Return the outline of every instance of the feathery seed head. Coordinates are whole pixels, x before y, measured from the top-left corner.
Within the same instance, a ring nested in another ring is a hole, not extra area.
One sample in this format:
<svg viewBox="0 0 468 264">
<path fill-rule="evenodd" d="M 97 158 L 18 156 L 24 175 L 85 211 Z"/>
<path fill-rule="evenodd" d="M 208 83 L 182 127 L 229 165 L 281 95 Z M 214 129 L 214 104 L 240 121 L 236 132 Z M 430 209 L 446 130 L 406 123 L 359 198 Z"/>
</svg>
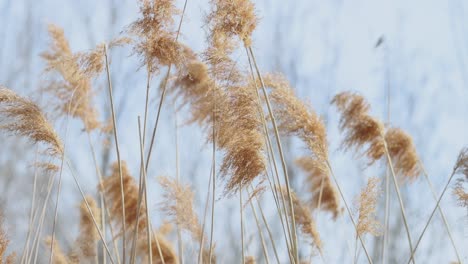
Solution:
<svg viewBox="0 0 468 264">
<path fill-rule="evenodd" d="M 357 227 L 357 231 L 359 235 L 369 233 L 374 236 L 378 236 L 381 235 L 382 230 L 382 225 L 378 222 L 376 214 L 377 210 L 377 205 L 378 199 L 381 193 L 380 186 L 379 188 L 380 181 L 377 177 L 369 178 L 368 182 L 365 188 L 361 192 L 358 200 L 359 204 L 359 214 Z"/>
</svg>

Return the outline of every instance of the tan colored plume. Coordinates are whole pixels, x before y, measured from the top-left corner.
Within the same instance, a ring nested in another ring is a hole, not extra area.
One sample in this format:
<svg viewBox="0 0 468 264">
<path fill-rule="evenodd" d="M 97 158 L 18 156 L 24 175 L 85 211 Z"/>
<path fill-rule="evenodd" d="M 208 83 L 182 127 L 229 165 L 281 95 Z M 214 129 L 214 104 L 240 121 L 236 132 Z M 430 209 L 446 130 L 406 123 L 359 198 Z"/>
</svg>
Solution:
<svg viewBox="0 0 468 264">
<path fill-rule="evenodd" d="M 67 264 L 74 263 L 68 259 L 66 255 L 62 250 L 60 246 L 60 245 L 56 239 L 54 239 L 54 246 L 53 253 L 54 251 L 53 258 L 53 263 L 58 264 Z M 48 236 L 50 237 L 46 237 L 45 240 L 44 240 L 47 247 L 48 248 L 50 248 L 52 243 L 52 237 Z"/>
<path fill-rule="evenodd" d="M 361 192 L 358 198 L 359 208 L 359 214 L 357 226 L 357 231 L 360 236 L 368 233 L 374 236 L 378 236 L 382 234 L 382 227 L 381 223 L 377 219 L 377 205 L 378 199 L 381 194 L 381 191 L 379 186 L 380 180 L 375 177 L 371 177 L 368 181 L 366 186 Z"/>
<path fill-rule="evenodd" d="M 63 145 L 61 141 L 51 125 L 39 107 L 31 101 L 20 96 L 8 89 L 0 86 L 0 116 L 2 119 L 0 122 L 0 129 L 15 135 L 23 136 L 29 139 L 35 144 L 42 143 L 47 146 L 47 154 L 56 157 L 61 157 L 63 150 Z"/>
<path fill-rule="evenodd" d="M 80 226 L 78 238 L 72 248 L 72 251 L 69 258 L 75 260 L 73 261 L 77 263 L 88 262 L 93 262 L 97 254 L 97 244 L 100 238 L 99 233 L 95 226 L 92 218 L 84 201 L 82 201 L 80 205 Z M 101 211 L 93 197 L 89 196 L 86 196 L 86 201 L 87 201 L 97 223 L 101 223 L 101 216 L 100 218 Z"/>
<path fill-rule="evenodd" d="M 336 188 L 331 181 L 329 173 L 322 168 L 321 163 L 317 164 L 317 160 L 311 157 L 303 157 L 296 160 L 296 162 L 301 169 L 307 173 L 307 180 L 312 196 L 309 202 L 310 207 L 314 209 L 318 209 L 320 199 L 320 209 L 329 212 L 333 214 L 333 218 L 336 219 L 344 211 L 340 205 L 340 200 L 338 192 Z M 322 194 L 319 193 L 322 188 Z"/>
<path fill-rule="evenodd" d="M 146 220 L 146 204 L 142 200 L 139 217 L 137 214 L 139 191 L 139 187 L 134 178 L 131 176 L 125 161 L 121 161 L 121 165 L 123 182 L 123 189 L 125 200 L 125 214 L 126 220 L 122 219 L 121 182 L 118 163 L 116 161 L 112 166 L 111 175 L 105 178 L 100 188 L 109 204 L 108 204 L 111 214 L 112 219 L 118 226 L 123 227 L 123 221 L 125 221 L 127 233 L 132 232 L 136 226 L 137 219 L 138 217 L 138 230 L 141 232 L 146 232 L 147 221 Z"/>
<path fill-rule="evenodd" d="M 94 94 L 91 83 L 91 77 L 98 75 L 104 69 L 103 57 L 104 45 L 98 45 L 95 50 L 84 53 L 72 53 L 71 49 L 62 29 L 52 23 L 49 27 L 49 34 L 51 39 L 51 43 L 48 51 L 42 52 L 41 57 L 47 62 L 46 72 L 54 74 L 59 77 L 48 83 L 44 90 L 54 97 L 49 103 L 54 109 L 54 111 L 62 115 L 69 115 L 81 119 L 87 131 L 94 130 L 100 126 L 97 109 L 92 104 L 92 98 Z"/>
</svg>

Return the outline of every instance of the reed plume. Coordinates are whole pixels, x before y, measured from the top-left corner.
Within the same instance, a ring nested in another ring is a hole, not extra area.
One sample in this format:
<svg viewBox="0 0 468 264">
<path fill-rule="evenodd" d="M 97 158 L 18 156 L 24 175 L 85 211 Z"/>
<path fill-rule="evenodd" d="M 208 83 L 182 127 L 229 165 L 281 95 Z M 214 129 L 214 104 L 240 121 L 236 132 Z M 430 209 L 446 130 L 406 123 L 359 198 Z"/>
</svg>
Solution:
<svg viewBox="0 0 468 264">
<path fill-rule="evenodd" d="M 453 193 L 455 196 L 459 205 L 463 207 L 467 207 L 468 209 L 468 193 L 465 189 L 465 187 L 468 181 L 468 179 L 457 179 L 453 189 Z"/>
<path fill-rule="evenodd" d="M 176 179 L 172 179 L 167 177 L 158 177 L 158 181 L 164 190 L 165 191 L 163 195 L 164 200 L 160 204 L 162 211 L 172 218 L 171 221 L 181 229 L 187 231 L 191 236 L 193 241 L 197 243 L 200 242 L 206 246 L 206 237 L 203 233 L 203 229 L 199 221 L 198 215 L 195 212 L 193 204 L 194 194 L 190 187 L 190 186 L 179 183 Z M 203 263 L 209 263 L 209 247 L 202 249 Z M 213 253 L 211 256 L 211 263 L 216 263 L 216 257 Z"/>
<path fill-rule="evenodd" d="M 143 63 L 147 65 L 152 73 L 158 72 L 161 67 L 173 64 L 179 66 L 184 60 L 184 48 L 176 40 L 177 31 L 174 28 L 174 21 L 173 17 L 181 12 L 175 6 L 175 0 L 140 0 L 139 8 L 141 17 L 130 25 L 128 31 L 135 40 L 134 51 L 142 58 Z"/>
<path fill-rule="evenodd" d="M 419 176 L 421 171 L 419 163 L 419 158 L 416 151 L 412 138 L 408 134 L 402 130 L 398 128 L 390 128 L 386 131 L 385 138 L 389 154 L 392 158 L 394 162 L 394 166 L 395 172 L 399 175 L 403 176 L 404 179 L 411 181 L 415 179 Z"/>
<path fill-rule="evenodd" d="M 212 9 L 206 18 L 207 23 L 210 27 L 212 35 L 220 35 L 225 36 L 226 39 L 235 37 L 236 36 L 240 38 L 246 45 L 250 46 L 252 33 L 255 29 L 258 23 L 258 19 L 255 13 L 255 5 L 249 0 L 211 0 Z"/>
<path fill-rule="evenodd" d="M 42 143 L 46 145 L 47 147 L 46 151 L 48 155 L 55 157 L 60 157 L 63 152 L 63 145 L 61 141 L 51 125 L 39 107 L 31 101 L 20 96 L 8 89 L 0 86 L 0 116 L 3 118 L 0 122 L 0 130 L 3 130 L 11 134 L 26 137 L 35 144 Z"/>
<path fill-rule="evenodd" d="M 321 164 L 317 164 L 317 160 L 311 157 L 302 157 L 295 161 L 299 167 L 307 173 L 307 181 L 310 185 L 310 192 L 312 196 L 309 202 L 309 206 L 314 209 L 318 209 L 319 200 L 321 200 L 320 205 L 320 210 L 324 210 L 332 213 L 334 220 L 343 213 L 343 209 L 340 204 L 340 200 L 339 195 L 336 189 L 331 180 L 329 173 L 326 171 L 324 171 Z M 322 189 L 321 193 L 320 195 L 320 189 Z"/>
<path fill-rule="evenodd" d="M 178 258 L 174 249 L 172 245 L 163 234 L 156 232 L 155 236 L 151 237 L 151 247 L 152 259 L 153 263 L 158 264 L 166 263 L 167 264 L 178 264 Z M 137 254 L 141 259 L 141 263 L 149 263 L 148 258 L 149 260 L 148 253 L 148 245 L 146 237 L 142 236 L 138 238 L 137 247 Z M 162 257 L 159 253 L 158 244 L 159 242 L 159 247 L 161 251 Z M 157 242 L 154 237 L 157 236 Z"/>
<path fill-rule="evenodd" d="M 294 217 L 297 224 L 300 228 L 304 235 L 312 240 L 312 244 L 322 255 L 322 251 L 323 245 L 319 233 L 317 229 L 315 221 L 312 218 L 311 213 L 309 210 L 297 196 L 295 192 L 291 191 L 291 196 L 293 203 L 294 213 Z M 287 194 L 286 187 L 282 187 L 277 190 Z"/>
<path fill-rule="evenodd" d="M 453 189 L 453 193 L 455 196 L 457 200 L 459 205 L 463 207 L 468 207 L 468 193 L 465 189 L 465 187 L 468 182 L 468 147 L 464 147 L 466 148 L 463 148 L 458 157 L 454 169 L 454 173 L 463 175 L 463 177 L 458 179 L 457 180 L 455 184 Z"/>
<path fill-rule="evenodd" d="M 305 143 L 312 154 L 320 163 L 320 168 L 326 170 L 326 160 L 328 160 L 328 151 L 326 129 L 322 119 L 308 106 L 297 97 L 287 81 L 283 76 L 270 74 L 264 76 L 265 85 L 271 87 L 272 91 L 270 97 L 275 106 L 274 110 L 275 116 L 279 122 L 278 126 L 281 132 L 287 135 L 293 135 L 298 137 Z"/>
<path fill-rule="evenodd" d="M 86 53 L 72 53 L 68 42 L 65 37 L 63 29 L 55 25 L 51 24 L 48 29 L 51 40 L 49 50 L 42 53 L 41 56 L 47 64 L 46 71 L 60 77 L 56 80 L 50 81 L 44 89 L 44 91 L 50 94 L 55 98 L 49 102 L 57 114 L 62 115 L 69 115 L 82 120 L 86 131 L 92 131 L 100 126 L 98 119 L 98 111 L 92 104 L 92 99 L 94 92 L 91 83 L 91 78 L 99 74 L 104 69 L 103 56 L 103 45 L 98 45 L 96 49 Z"/>
<path fill-rule="evenodd" d="M 137 216 L 139 189 L 138 184 L 136 183 L 134 178 L 130 175 L 126 162 L 122 160 L 121 164 L 123 183 L 123 190 L 125 197 L 125 202 L 124 207 L 126 212 L 125 217 L 127 219 L 122 219 L 122 200 L 120 191 L 121 189 L 121 182 L 118 163 L 116 161 L 112 166 L 111 175 L 104 179 L 102 186 L 99 187 L 107 201 L 109 201 L 108 205 L 111 213 L 112 220 L 123 229 L 123 221 L 125 221 L 127 233 L 131 233 L 136 227 L 138 217 L 138 231 L 145 232 L 147 224 L 146 217 L 146 205 L 144 201 L 141 202 L 140 214 Z"/>
<path fill-rule="evenodd" d="M 332 103 L 336 105 L 337 109 L 341 112 L 340 127 L 344 134 L 343 147 L 347 150 L 352 148 L 357 149 L 363 149 L 363 154 L 367 156 L 370 164 L 382 158 L 385 152 L 385 149 L 382 137 L 384 133 L 384 125 L 377 119 L 372 117 L 368 113 L 370 106 L 363 97 L 355 93 L 349 92 L 343 92 L 338 94 L 333 98 Z"/>
<path fill-rule="evenodd" d="M 385 131 L 382 123 L 377 119 L 369 115 L 370 106 L 361 95 L 350 92 L 343 92 L 336 95 L 332 101 L 341 113 L 340 128 L 345 135 L 343 145 L 345 149 L 364 149 L 364 154 L 368 157 L 370 165 L 385 156 L 385 142 L 387 146 L 388 153 L 394 164 L 395 173 L 407 180 L 412 181 L 420 175 L 421 169 L 419 165 L 419 159 L 412 139 L 407 133 L 400 129 L 390 127 Z"/>
<path fill-rule="evenodd" d="M 182 98 L 183 105 L 187 105 L 190 107 L 191 117 L 188 121 L 190 124 L 195 122 L 202 127 L 207 128 L 211 126 L 215 117 L 219 121 L 220 113 L 225 112 L 220 110 L 224 107 L 227 100 L 226 92 L 217 85 L 214 80 L 210 77 L 207 65 L 194 57 L 184 68 L 179 71 L 177 78 L 174 82 L 174 90 L 177 96 Z M 214 111 L 213 107 L 214 102 L 216 102 L 216 108 Z"/>
<path fill-rule="evenodd" d="M 225 150 L 223 161 L 221 167 L 221 173 L 224 178 L 229 177 L 226 186 L 226 191 L 230 193 L 238 191 L 240 186 L 247 186 L 258 176 L 263 174 L 266 168 L 266 162 L 264 154 L 265 148 L 265 142 L 263 137 L 262 122 L 258 113 L 258 107 L 255 90 L 247 86 L 242 86 L 238 87 L 230 87 L 228 107 L 226 113 L 222 113 L 221 118 L 218 122 L 219 128 L 217 135 L 217 143 L 219 148 Z"/>
<path fill-rule="evenodd" d="M 381 223 L 377 219 L 377 205 L 378 199 L 381 194 L 381 191 L 379 187 L 380 181 L 377 177 L 371 177 L 368 181 L 366 186 L 361 192 L 358 198 L 359 207 L 358 210 L 359 214 L 357 226 L 357 231 L 359 235 L 363 235 L 368 233 L 374 236 L 379 236 L 382 232 L 382 227 Z"/>
<path fill-rule="evenodd" d="M 204 53 L 204 58 L 211 67 L 210 70 L 215 78 L 224 82 L 238 81 L 242 78 L 241 74 L 235 66 L 236 63 L 229 57 L 239 45 L 235 39 L 236 35 L 246 46 L 251 46 L 251 36 L 258 22 L 256 17 L 254 4 L 248 0 L 211 0 L 212 11 L 206 16 L 206 22 L 210 31 L 208 38 L 209 45 L 207 49 Z"/>
<path fill-rule="evenodd" d="M 82 201 L 80 205 L 80 228 L 79 235 L 73 246 L 72 251 L 69 257 L 75 263 L 92 262 L 97 255 L 97 244 L 100 238 L 98 231 L 95 226 L 93 221 L 91 215 L 87 209 L 85 201 Z M 86 196 L 86 200 L 88 203 L 97 223 L 101 223 L 101 210 L 92 196 Z"/>
<path fill-rule="evenodd" d="M 53 263 L 58 264 L 66 264 L 79 263 L 72 260 L 69 260 L 68 258 L 61 248 L 59 242 L 58 244 L 54 238 L 55 241 L 53 247 L 53 253 L 54 251 L 53 258 Z M 52 237 L 49 236 L 44 240 L 47 247 L 48 248 L 50 248 L 52 243 Z"/>
<path fill-rule="evenodd" d="M 194 210 L 193 204 L 194 194 L 189 185 L 184 185 L 176 181 L 177 180 L 166 177 L 158 177 L 159 184 L 161 185 L 165 192 L 163 195 L 164 201 L 160 204 L 162 211 L 172 218 L 172 222 L 181 228 L 189 232 L 191 235 L 194 241 L 199 241 L 202 237 L 202 228 L 199 222 L 198 216 Z"/>
</svg>

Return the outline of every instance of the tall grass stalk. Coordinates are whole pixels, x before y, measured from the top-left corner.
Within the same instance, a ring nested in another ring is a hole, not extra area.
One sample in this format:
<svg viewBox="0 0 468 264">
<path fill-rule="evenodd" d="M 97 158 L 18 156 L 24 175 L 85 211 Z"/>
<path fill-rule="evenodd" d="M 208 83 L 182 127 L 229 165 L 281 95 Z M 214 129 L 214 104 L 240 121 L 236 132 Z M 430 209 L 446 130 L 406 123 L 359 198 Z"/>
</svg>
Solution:
<svg viewBox="0 0 468 264">
<path fill-rule="evenodd" d="M 275 169 L 278 184 L 274 183 L 274 188 L 273 192 L 276 193 L 276 197 L 278 198 L 277 191 L 280 190 L 281 197 L 284 213 L 284 217 L 287 227 L 293 255 L 294 262 L 298 263 L 297 241 L 293 205 L 290 193 L 289 178 L 285 161 L 278 131 L 268 95 L 254 56 L 250 47 L 245 46 L 253 81 L 255 85 L 260 111 L 264 128 L 264 133 L 267 139 L 267 147 L 273 164 Z M 264 97 L 268 108 L 270 118 L 271 117 L 275 134 L 277 145 L 281 160 L 289 199 L 289 206 L 292 224 L 290 226 L 286 211 L 285 198 L 280 187 L 280 181 L 274 153 L 271 140 L 269 136 L 267 122 L 266 124 L 266 119 L 261 108 L 261 101 L 257 86 L 256 78 L 254 76 L 252 64 L 254 65 L 257 74 L 260 81 Z M 282 219 L 281 210 L 278 210 L 281 219 Z M 287 238 L 285 243 L 288 244 Z M 289 246 L 288 247 L 288 251 L 290 251 Z M 284 229 L 283 220 L 282 223 Z"/>
<path fill-rule="evenodd" d="M 124 191 L 121 159 L 120 152 L 117 127 L 116 122 L 114 102 L 113 100 L 112 85 L 110 74 L 109 64 L 107 50 L 107 45 L 104 45 L 104 49 L 106 72 L 107 80 L 111 111 L 113 129 L 117 158 L 119 170 L 121 199 L 122 211 L 122 253 L 123 257 L 122 258 L 124 264 L 126 261 L 126 225 L 125 221 L 126 217 L 125 206 L 125 196 Z"/>
<path fill-rule="evenodd" d="M 404 223 L 408 241 L 410 252 L 413 252 L 413 249 L 411 236 L 409 227 L 403 202 L 398 184 L 395 173 L 392 161 L 388 150 L 387 143 L 383 134 L 381 135 L 385 150 L 385 154 L 387 161 L 388 164 L 390 168 L 392 178 L 397 195 L 400 206 L 400 209 L 402 217 Z M 412 260 L 414 264 L 414 262 L 416 261 Z"/>
<path fill-rule="evenodd" d="M 414 260 L 414 255 L 431 221 L 435 213 L 439 207 L 441 201 L 451 182 L 453 178 L 456 174 L 456 169 L 454 168 L 451 175 L 448 180 L 442 192 L 437 200 L 436 204 L 429 218 L 426 223 L 422 232 L 418 239 L 414 248 L 411 252 L 410 258 L 409 259 L 407 263 L 409 263 Z"/>
</svg>

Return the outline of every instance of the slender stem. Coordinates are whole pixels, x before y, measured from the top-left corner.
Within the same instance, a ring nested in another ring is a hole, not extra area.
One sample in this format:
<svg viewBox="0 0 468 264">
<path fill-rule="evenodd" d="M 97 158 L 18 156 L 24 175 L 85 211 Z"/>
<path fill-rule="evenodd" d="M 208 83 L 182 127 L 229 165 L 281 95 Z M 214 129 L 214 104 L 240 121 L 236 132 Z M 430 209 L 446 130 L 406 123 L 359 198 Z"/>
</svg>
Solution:
<svg viewBox="0 0 468 264">
<path fill-rule="evenodd" d="M 147 243 L 149 262 L 151 264 L 153 263 L 152 256 L 152 251 L 151 234 L 149 212 L 147 197 L 148 196 L 147 183 L 146 185 L 147 176 L 146 171 L 142 165 L 143 171 L 142 169 L 143 175 L 143 183 L 146 212 L 147 232 Z M 141 162 L 144 162 L 143 146 L 143 142 L 141 129 L 141 125 L 140 116 L 138 116 L 139 141 L 140 143 L 140 154 Z M 160 254 L 161 259 L 164 261 L 162 254 Z M 138 227 L 138 222 L 136 224 Z"/>
<path fill-rule="evenodd" d="M 203 254 L 204 240 L 204 236 L 206 223 L 206 219 L 207 215 L 210 192 L 212 177 L 211 172 L 212 174 L 212 170 L 210 170 L 210 173 L 208 187 L 207 189 L 209 190 L 207 193 L 205 203 L 204 214 L 201 235 L 199 243 L 200 245 L 198 255 L 198 264 L 203 263 Z"/>
<path fill-rule="evenodd" d="M 252 199 L 250 199 L 249 202 L 250 207 L 254 216 L 257 227 L 261 242 L 262 248 L 266 262 L 268 264 L 270 263 L 269 260 L 267 249 L 264 238 L 262 233 L 262 229 L 259 222 L 255 209 L 252 203 Z"/>
<path fill-rule="evenodd" d="M 25 245 L 22 254 L 20 262 L 22 264 L 25 259 L 25 258 L 29 253 L 29 243 L 32 231 L 34 219 L 35 217 L 35 211 L 34 209 L 35 205 L 36 193 L 37 185 L 38 171 L 38 167 L 34 166 L 33 190 L 31 202 L 29 225 Z M 35 164 L 37 163 L 38 157 L 38 146 L 36 146 L 35 153 Z"/>
<path fill-rule="evenodd" d="M 352 215 L 352 213 L 344 196 L 344 195 L 335 175 L 334 174 L 330 164 L 328 160 L 327 159 L 326 163 L 330 173 L 334 181 L 338 191 L 342 199 L 349 216 L 352 223 L 355 229 L 357 235 L 363 248 L 369 263 L 372 264 L 373 262 L 371 258 L 363 240 L 361 236 L 358 232 L 357 226 L 355 221 Z"/>
<path fill-rule="evenodd" d="M 81 195 L 91 217 L 97 231 L 105 248 L 110 260 L 113 264 L 115 263 L 113 259 L 109 249 L 97 222 L 88 202 L 85 197 L 84 193 L 81 187 L 75 174 L 75 172 L 69 160 L 65 158 L 66 163 L 70 170 L 72 176 L 77 187 L 78 188 Z"/>
<path fill-rule="evenodd" d="M 55 236 L 56 224 L 58 216 L 58 210 L 59 200 L 61 189 L 62 180 L 63 172 L 64 159 L 65 151 L 65 146 L 62 155 L 60 169 L 59 175 L 59 179 L 58 183 L 56 200 L 55 207 L 54 218 L 52 232 L 52 237 L 50 249 L 49 264 L 51 264 L 53 259 Z M 68 116 L 67 119 L 67 126 L 66 130 L 68 130 Z M 66 145 L 66 140 L 65 143 Z"/>
<path fill-rule="evenodd" d="M 107 78 L 108 84 L 108 89 L 111 107 L 111 113 L 112 117 L 113 129 L 115 144 L 118 163 L 119 171 L 120 182 L 120 186 L 122 214 L 122 252 L 123 256 L 122 258 L 124 264 L 126 261 L 126 220 L 125 203 L 124 184 L 123 180 L 121 159 L 119 146 L 117 126 L 116 124 L 115 109 L 114 105 L 111 80 L 109 66 L 107 50 L 107 45 L 104 45 L 104 51 L 106 67 Z"/>
<path fill-rule="evenodd" d="M 155 122 L 151 138 L 151 142 L 149 148 L 147 156 L 146 165 L 146 171 L 148 171 L 149 162 L 150 160 L 153 147 L 156 135 L 157 127 L 158 127 L 161 109 L 165 98 L 167 87 L 167 85 L 170 74 L 172 68 L 172 64 L 170 64 L 163 80 L 162 87 L 162 91 L 159 103 Z M 176 43 L 180 34 L 182 23 L 185 13 L 187 5 L 188 0 L 185 0 L 184 5 L 179 23 L 178 28 L 175 39 Z"/>
<path fill-rule="evenodd" d="M 239 194 L 240 215 L 241 225 L 241 246 L 242 260 L 242 264 L 245 264 L 245 260 L 244 243 L 244 221 L 243 212 L 242 193 L 242 183 L 240 183 Z"/>
<path fill-rule="evenodd" d="M 209 255 L 209 264 L 213 263 L 212 262 L 212 253 L 213 247 L 212 247 L 214 231 L 214 221 L 215 207 L 216 185 L 216 139 L 217 141 L 216 132 L 216 97 L 215 90 L 213 87 L 212 97 L 213 95 L 213 107 L 212 112 L 213 110 L 212 117 L 213 121 L 212 130 L 212 176 L 213 185 L 212 183 L 212 192 L 211 215 L 211 221 L 210 234 Z"/>
<path fill-rule="evenodd" d="M 280 138 L 278 129 L 269 98 L 268 94 L 266 91 L 265 85 L 256 61 L 255 56 L 251 47 L 248 47 L 256 72 L 260 81 L 262 90 L 267 106 L 269 114 L 271 118 L 277 145 L 283 170 L 286 186 L 289 203 L 289 208 L 291 217 L 292 231 L 292 245 L 293 255 L 296 263 L 299 263 L 299 259 L 297 243 L 297 233 L 295 220 L 294 213 L 294 207 L 291 195 L 291 190 L 287 168 L 286 163 L 283 152 Z"/>
<path fill-rule="evenodd" d="M 278 187 L 275 180 L 275 175 L 279 185 L 279 175 L 277 167 L 276 160 L 273 150 L 271 140 L 269 134 L 265 116 L 263 112 L 262 105 L 256 79 L 254 73 L 252 64 L 247 47 L 245 47 L 248 58 L 249 65 L 252 81 L 254 84 L 257 97 L 258 107 L 258 111 L 262 120 L 265 143 L 267 147 L 267 151 L 268 161 L 270 165 L 270 169 L 272 170 L 272 163 L 275 173 L 271 172 L 273 179 L 273 187 L 267 172 L 267 179 L 269 183 L 275 202 L 285 238 L 286 245 L 290 254 L 290 246 L 289 241 L 291 241 L 291 232 L 288 219 L 289 218 L 285 217 L 288 230 L 289 240 L 288 242 L 288 237 L 286 234 L 285 225 L 283 219 L 283 215 L 280 208 L 278 201 Z M 284 211 L 286 212 L 285 199 L 283 194 L 281 191 L 281 199 Z M 289 260 L 293 261 L 292 258 Z"/>
<path fill-rule="evenodd" d="M 104 237 L 106 237 L 105 232 L 105 223 L 107 222 L 109 226 L 112 238 L 113 236 L 114 238 L 114 229 L 111 222 L 111 216 L 107 203 L 106 199 L 102 191 L 100 191 L 99 194 L 101 198 L 102 202 L 103 215 L 102 219 L 105 220 L 102 224 L 103 234 Z M 98 178 L 99 184 L 101 190 L 104 190 L 103 183 L 102 185 L 103 179 L 103 177 L 100 169 L 99 168 L 94 147 L 92 143 L 91 138 L 89 131 L 87 131 L 87 136 L 89 145 L 91 150 L 93 161 Z M 118 264 L 120 264 L 120 257 L 118 251 L 118 247 L 115 239 L 112 239 L 114 253 L 116 254 L 116 259 Z M 106 254 L 105 249 L 103 246 L 103 254 Z M 104 261 L 106 256 L 104 256 L 103 255 Z"/>
<path fill-rule="evenodd" d="M 439 203 L 437 207 L 439 211 L 445 226 L 450 239 L 459 263 L 462 263 L 462 261 L 458 250 L 452 234 L 451 229 L 444 213 Z M 424 176 L 428 184 L 432 194 L 435 201 L 437 201 L 437 195 L 434 188 L 432 183 L 424 166 L 423 165 L 422 161 L 420 161 L 421 168 Z"/>
<path fill-rule="evenodd" d="M 407 219 L 403 202 L 402 198 L 398 184 L 394 170 L 393 164 L 390 156 L 389 153 L 386 141 L 384 137 L 384 135 L 381 135 L 383 140 L 382 140 L 384 145 L 387 161 L 390 168 L 391 173 L 394 185 L 397 195 L 400 206 L 400 209 L 404 224 L 411 253 L 412 252 L 413 252 L 412 240 L 411 238 L 409 226 L 407 222 Z M 413 259 L 413 263 L 415 262 Z"/>
<path fill-rule="evenodd" d="M 179 152 L 179 145 L 178 128 L 178 124 L 177 111 L 175 105 L 174 108 L 174 113 L 175 133 L 175 137 L 176 157 L 176 179 L 179 184 L 180 178 L 180 173 Z M 179 224 L 176 224 L 177 234 L 178 246 L 179 256 L 179 260 L 180 264 L 184 264 L 184 250 L 182 238 L 181 231 Z"/>
<path fill-rule="evenodd" d="M 437 200 L 436 204 L 427 222 L 426 223 L 424 228 L 421 234 L 418 239 L 414 249 L 413 249 L 411 253 L 410 258 L 407 263 L 409 263 L 413 260 L 414 256 L 415 253 L 432 219 L 437 209 L 438 208 L 439 208 L 440 203 L 445 193 L 449 186 L 451 181 L 455 175 L 455 169 L 454 169 L 445 186 L 442 192 Z"/>
<path fill-rule="evenodd" d="M 389 227 L 390 207 L 390 175 L 388 167 L 386 168 L 385 179 L 385 211 L 384 224 L 384 228 L 382 248 L 382 255 L 381 264 L 385 264 L 386 260 L 386 253 L 388 240 L 389 232 Z"/>
<path fill-rule="evenodd" d="M 280 263 L 279 257 L 278 254 L 274 240 L 272 233 L 270 229 L 262 208 L 258 198 L 255 194 L 255 197 L 254 197 L 257 203 L 261 216 L 266 228 L 271 241 L 273 250 L 278 264 Z"/>
</svg>

